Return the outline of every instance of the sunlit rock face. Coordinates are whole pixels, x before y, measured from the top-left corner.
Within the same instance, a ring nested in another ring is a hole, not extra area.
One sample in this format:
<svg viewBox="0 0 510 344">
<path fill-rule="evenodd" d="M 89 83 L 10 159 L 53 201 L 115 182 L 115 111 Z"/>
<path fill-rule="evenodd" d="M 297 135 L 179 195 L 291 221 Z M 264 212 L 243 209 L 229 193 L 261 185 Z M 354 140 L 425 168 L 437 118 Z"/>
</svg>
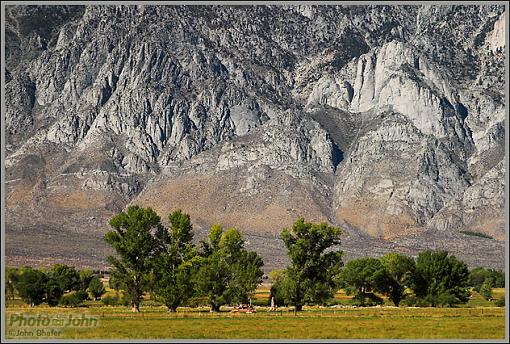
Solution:
<svg viewBox="0 0 510 344">
<path fill-rule="evenodd" d="M 504 231 L 505 148 L 504 47 L 505 12 L 503 6 L 143 6 L 92 6 L 6 6 L 6 145 L 7 233 L 11 238 L 8 256 L 15 260 L 51 255 L 52 245 L 41 248 L 36 242 L 56 242 L 55 247 L 69 247 L 58 255 L 63 259 L 77 259 L 86 264 L 104 264 L 102 236 L 109 217 L 132 202 L 156 208 L 164 219 L 170 210 L 180 208 L 190 213 L 200 234 L 215 222 L 240 227 L 262 251 L 271 267 L 281 263 L 282 247 L 269 250 L 266 244 L 299 216 L 343 226 L 353 245 L 345 243 L 348 254 L 378 254 L 401 242 L 407 253 L 435 243 L 438 236 L 472 264 L 501 265 Z M 485 232 L 497 240 L 480 239 L 474 243 L 480 251 L 469 256 L 461 246 L 471 242 L 461 231 Z M 79 247 L 68 244 L 85 235 L 88 241 Z M 30 235 L 35 238 L 23 246 L 16 239 Z"/>
</svg>

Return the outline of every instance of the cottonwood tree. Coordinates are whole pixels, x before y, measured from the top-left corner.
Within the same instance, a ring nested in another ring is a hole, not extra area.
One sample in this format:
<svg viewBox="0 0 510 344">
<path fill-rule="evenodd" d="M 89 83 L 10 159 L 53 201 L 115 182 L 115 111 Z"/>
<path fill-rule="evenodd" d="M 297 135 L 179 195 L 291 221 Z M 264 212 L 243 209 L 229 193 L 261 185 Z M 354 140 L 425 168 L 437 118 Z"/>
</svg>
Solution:
<svg viewBox="0 0 510 344">
<path fill-rule="evenodd" d="M 100 279 L 96 276 L 93 276 L 88 285 L 88 290 L 94 298 L 96 300 L 100 299 L 103 294 L 105 294 L 106 291 L 104 286 Z"/>
<path fill-rule="evenodd" d="M 383 266 L 388 271 L 386 285 L 382 286 L 384 292 L 394 304 L 394 305 L 398 307 L 401 300 L 405 298 L 406 288 L 410 287 L 412 283 L 412 279 L 415 274 L 416 268 L 416 264 L 413 258 L 400 253 L 389 253 L 379 258 Z"/>
<path fill-rule="evenodd" d="M 248 251 L 244 249 L 245 242 L 240 232 L 233 227 L 224 232 L 220 240 L 219 246 L 220 250 L 220 255 L 229 267 L 230 273 L 230 278 L 228 291 L 229 295 L 228 300 L 231 302 L 242 303 L 246 304 L 258 285 L 262 282 L 263 273 L 261 269 L 263 262 L 256 252 L 252 251 Z"/>
<path fill-rule="evenodd" d="M 263 265 L 263 260 L 256 252 L 252 251 L 248 252 L 243 250 L 239 254 L 235 261 L 231 265 L 233 276 L 233 291 L 232 300 L 240 303 L 247 304 L 252 296 L 258 285 L 262 282 L 263 272 L 261 269 Z"/>
<path fill-rule="evenodd" d="M 184 213 L 180 210 L 176 210 L 169 215 L 169 220 L 170 226 L 168 230 L 160 232 L 160 239 L 162 246 L 162 251 L 156 261 L 153 278 L 154 282 L 154 292 L 157 298 L 166 305 L 169 311 L 175 312 L 179 306 L 185 303 L 193 294 L 192 274 L 193 270 L 193 264 L 196 259 L 196 246 L 192 243 L 193 235 L 193 229 L 189 215 Z"/>
<path fill-rule="evenodd" d="M 306 222 L 302 217 L 293 224 L 291 229 L 283 229 L 280 236 L 286 247 L 292 264 L 285 269 L 280 286 L 286 302 L 295 306 L 295 311 L 301 311 L 304 303 L 323 303 L 332 297 L 337 289 L 340 270 L 343 265 L 341 251 L 326 251 L 334 246 L 340 244 L 341 229 L 324 223 L 315 224 Z"/>
<path fill-rule="evenodd" d="M 213 225 L 210 230 L 207 241 L 202 241 L 202 248 L 198 262 L 199 266 L 194 275 L 194 280 L 197 292 L 200 295 L 206 296 L 213 312 L 217 312 L 222 305 L 237 302 L 246 302 L 250 294 L 254 292 L 257 286 L 262 280 L 263 273 L 261 269 L 263 265 L 262 259 L 254 252 L 249 252 L 244 248 L 245 242 L 240 233 L 234 227 L 224 231 L 222 227 L 218 225 Z"/>
<path fill-rule="evenodd" d="M 475 291 L 479 292 L 482 285 L 487 278 L 491 280 L 492 287 L 497 288 L 505 288 L 505 275 L 503 271 L 499 270 L 490 269 L 486 269 L 481 267 L 477 267 L 472 269 L 469 273 L 470 279 L 470 286 L 472 286 Z"/>
<path fill-rule="evenodd" d="M 60 287 L 63 292 L 76 291 L 80 290 L 81 286 L 80 274 L 74 267 L 61 264 L 55 264 L 52 268 L 47 274 L 57 281 Z"/>
<path fill-rule="evenodd" d="M 157 238 L 163 230 L 160 217 L 150 208 L 144 208 L 134 205 L 128 207 L 127 211 L 114 216 L 110 221 L 110 225 L 114 230 L 110 231 L 105 234 L 105 241 L 113 247 L 117 255 L 108 257 L 108 261 L 112 266 L 112 270 L 111 274 L 130 299 L 133 311 L 140 312 L 139 307 L 143 292 L 147 290 L 148 285 L 147 283 L 148 277 L 153 268 L 154 260 L 158 253 L 161 246 Z"/>
<path fill-rule="evenodd" d="M 31 307 L 41 304 L 44 300 L 46 295 L 46 286 L 48 279 L 45 273 L 39 270 L 28 267 L 20 268 L 19 278 L 15 286 L 18 291 L 20 297 Z"/>
<path fill-rule="evenodd" d="M 57 276 L 50 271 L 47 275 L 46 290 L 46 300 L 49 306 L 52 307 L 56 306 L 60 303 L 61 299 L 64 294 L 64 292 Z"/>
<path fill-rule="evenodd" d="M 455 304 L 467 303 L 470 295 L 469 287 L 469 272 L 467 266 L 464 262 L 457 260 L 455 256 L 450 255 L 445 251 L 424 251 L 418 255 L 416 263 L 416 272 L 413 281 L 413 290 L 418 297 L 422 298 L 432 306 L 441 305 L 447 305 L 451 306 Z"/>
<path fill-rule="evenodd" d="M 351 260 L 347 263 L 341 275 L 341 285 L 346 291 L 348 295 L 354 294 L 354 300 L 362 306 L 367 305 L 367 299 L 372 303 L 382 303 L 382 299 L 375 294 L 376 292 L 383 293 L 387 290 L 387 286 L 390 281 L 390 277 L 383 264 L 379 259 L 368 257 Z"/>
<path fill-rule="evenodd" d="M 95 277 L 93 271 L 89 269 L 84 269 L 79 272 L 81 286 L 81 290 L 87 290 L 89 286 L 90 281 Z"/>
</svg>

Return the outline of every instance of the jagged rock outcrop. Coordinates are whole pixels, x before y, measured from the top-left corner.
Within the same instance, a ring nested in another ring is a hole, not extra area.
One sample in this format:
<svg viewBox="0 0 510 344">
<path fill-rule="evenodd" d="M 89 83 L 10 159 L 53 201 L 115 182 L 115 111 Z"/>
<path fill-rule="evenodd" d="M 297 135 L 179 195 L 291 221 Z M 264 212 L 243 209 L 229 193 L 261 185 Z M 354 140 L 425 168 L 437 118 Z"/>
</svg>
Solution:
<svg viewBox="0 0 510 344">
<path fill-rule="evenodd" d="M 496 51 L 499 49 L 503 49 L 505 45 L 505 15 L 501 14 L 498 19 L 494 24 L 493 29 L 486 37 L 486 42 L 489 44 L 491 51 Z"/>
<path fill-rule="evenodd" d="M 467 257 L 471 265 L 501 266 L 504 228 L 505 125 L 504 76 L 504 7 L 492 5 L 446 6 L 133 6 L 7 6 L 6 11 L 6 164 L 8 257 L 16 261 L 48 255 L 62 244 L 68 248 L 58 259 L 80 258 L 83 264 L 104 264 L 102 235 L 108 218 L 131 202 L 152 206 L 163 214 L 178 207 L 190 213 L 200 233 L 215 222 L 239 226 L 257 247 L 263 249 L 268 266 L 277 267 L 285 254 L 274 241 L 281 228 L 289 225 L 300 215 L 341 225 L 346 229 L 346 250 L 350 255 L 377 254 L 397 248 L 410 253 L 440 240 L 451 251 L 466 257 L 465 246 L 477 238 L 467 237 L 460 231 L 478 231 L 492 235 L 496 240 L 479 239 L 477 255 Z M 96 251 L 91 257 L 90 246 L 75 247 L 76 235 L 84 235 Z M 35 239 L 23 246 L 14 242 L 30 233 Z M 36 243 L 53 240 L 60 245 L 40 248 Z"/>
</svg>

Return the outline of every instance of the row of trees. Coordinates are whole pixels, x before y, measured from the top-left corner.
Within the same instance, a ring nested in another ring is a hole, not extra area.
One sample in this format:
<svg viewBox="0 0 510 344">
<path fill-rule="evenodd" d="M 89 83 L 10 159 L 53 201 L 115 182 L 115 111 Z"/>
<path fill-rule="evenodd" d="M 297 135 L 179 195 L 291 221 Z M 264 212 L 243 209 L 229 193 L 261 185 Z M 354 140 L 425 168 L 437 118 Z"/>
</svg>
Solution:
<svg viewBox="0 0 510 344">
<path fill-rule="evenodd" d="M 145 292 L 152 292 L 158 300 L 167 306 L 170 311 L 174 311 L 192 297 L 201 296 L 207 298 L 212 311 L 218 311 L 221 305 L 246 302 L 262 280 L 263 273 L 261 269 L 263 261 L 256 253 L 245 250 L 245 242 L 240 232 L 234 228 L 225 230 L 219 225 L 212 226 L 206 239 L 197 244 L 193 243 L 194 232 L 189 215 L 179 210 L 172 212 L 168 217 L 169 227 L 162 226 L 160 217 L 150 208 L 145 209 L 137 206 L 130 206 L 127 210 L 113 217 L 109 223 L 115 229 L 106 233 L 105 239 L 115 250 L 118 255 L 108 257 L 112 269 L 111 276 L 130 299 L 133 311 L 139 311 L 140 300 Z"/>
<path fill-rule="evenodd" d="M 28 304 L 33 307 L 46 301 L 49 306 L 66 305 L 76 305 L 90 297 L 89 294 L 96 299 L 100 298 L 105 292 L 103 284 L 98 276 L 93 274 L 92 270 L 85 269 L 79 272 L 73 267 L 61 264 L 57 264 L 48 270 L 41 270 L 29 267 L 23 267 L 18 269 L 8 267 L 6 270 L 6 281 L 5 286 L 6 298 L 13 299 L 16 293 Z"/>
<path fill-rule="evenodd" d="M 468 301 L 470 294 L 470 277 L 467 265 L 444 251 L 426 251 L 419 254 L 416 260 L 403 254 L 390 253 L 380 258 L 366 257 L 349 261 L 343 268 L 341 251 L 329 250 L 332 246 L 340 244 L 341 230 L 324 224 L 310 224 L 301 219 L 294 224 L 291 230 L 284 230 L 281 236 L 287 248 L 291 263 L 285 270 L 273 273 L 274 282 L 270 291 L 278 305 L 294 305 L 296 310 L 301 310 L 304 304 L 324 304 L 333 297 L 337 289 L 345 289 L 348 295 L 354 295 L 354 302 L 362 306 L 383 303 L 379 295 L 386 295 L 397 307 L 404 298 L 409 305 L 427 305 L 431 306 L 460 304 Z"/>
<path fill-rule="evenodd" d="M 213 311 L 217 311 L 225 304 L 246 303 L 262 280 L 262 259 L 254 252 L 245 249 L 245 242 L 239 231 L 234 228 L 225 230 L 219 225 L 212 226 L 206 239 L 197 244 L 193 242 L 194 233 L 189 215 L 177 210 L 168 215 L 168 228 L 162 224 L 161 219 L 152 209 L 132 206 L 110 219 L 112 230 L 106 233 L 105 240 L 115 249 L 116 255 L 107 258 L 111 265 L 110 286 L 117 290 L 122 290 L 134 311 L 139 311 L 141 297 L 148 292 L 153 295 L 171 311 L 176 311 L 177 307 L 188 304 L 191 298 L 205 298 Z M 489 289 L 504 284 L 504 274 L 493 270 L 475 269 L 469 272 L 466 264 L 445 252 L 427 251 L 420 253 L 416 259 L 402 254 L 390 253 L 380 258 L 362 258 L 349 261 L 344 267 L 343 253 L 339 248 L 342 230 L 324 223 L 314 224 L 300 219 L 289 229 L 283 229 L 280 236 L 288 252 L 290 263 L 286 269 L 272 272 L 273 284 L 270 293 L 278 305 L 292 305 L 299 312 L 305 304 L 325 304 L 334 297 L 335 292 L 342 288 L 354 297 L 355 303 L 363 306 L 383 303 L 380 295 L 385 295 L 397 306 L 401 303 L 423 306 L 451 305 L 468 302 L 471 286 L 481 293 L 490 285 Z M 50 304 L 66 304 L 65 292 L 73 291 L 75 296 L 86 289 L 93 294 L 97 283 L 93 276 L 88 280 L 71 267 L 58 266 L 46 273 L 31 269 L 14 274 L 12 279 L 22 297 L 31 305 L 45 300 Z M 40 294 L 25 291 L 38 285 L 45 286 Z"/>
<path fill-rule="evenodd" d="M 163 228 L 159 217 L 153 210 L 132 206 L 112 219 L 110 223 L 115 230 L 107 233 L 106 240 L 116 249 L 118 256 L 109 258 L 113 268 L 112 276 L 123 282 L 123 288 L 130 295 L 134 311 L 138 310 L 140 298 L 144 290 L 152 289 L 158 298 L 173 311 L 193 296 L 206 296 L 213 311 L 218 311 L 221 305 L 247 301 L 250 294 L 254 292 L 262 277 L 262 260 L 256 253 L 246 251 L 241 234 L 234 228 L 225 231 L 218 225 L 212 226 L 207 241 L 202 241 L 200 247 L 192 243 L 193 235 L 190 217 L 179 210 L 169 215 L 170 228 Z M 424 251 L 416 259 L 400 254 L 392 253 L 379 258 L 363 258 L 349 261 L 344 268 L 342 258 L 343 252 L 338 250 L 342 230 L 324 223 L 314 224 L 300 219 L 289 229 L 282 229 L 281 238 L 285 245 L 290 259 L 290 265 L 275 276 L 271 294 L 278 304 L 292 305 L 299 312 L 305 304 L 324 304 L 332 298 L 338 289 L 343 288 L 354 297 L 355 302 L 361 305 L 382 303 L 381 294 L 387 296 L 397 307 L 404 298 L 408 304 L 428 305 L 433 306 L 466 303 L 470 295 L 470 277 L 467 265 L 445 252 Z M 151 282 L 146 288 L 143 283 L 144 278 Z"/>
<path fill-rule="evenodd" d="M 391 253 L 379 258 L 363 258 L 351 261 L 347 265 L 341 276 L 341 285 L 349 292 L 354 294 L 357 301 L 362 305 L 368 303 L 383 303 L 374 293 L 386 295 L 397 306 L 408 297 L 411 296 L 408 304 L 431 305 L 429 306 L 446 305 L 450 306 L 457 304 L 467 303 L 471 294 L 469 286 L 469 273 L 467 265 L 463 262 L 443 251 L 426 251 L 419 254 L 416 260 L 403 254 Z"/>
</svg>

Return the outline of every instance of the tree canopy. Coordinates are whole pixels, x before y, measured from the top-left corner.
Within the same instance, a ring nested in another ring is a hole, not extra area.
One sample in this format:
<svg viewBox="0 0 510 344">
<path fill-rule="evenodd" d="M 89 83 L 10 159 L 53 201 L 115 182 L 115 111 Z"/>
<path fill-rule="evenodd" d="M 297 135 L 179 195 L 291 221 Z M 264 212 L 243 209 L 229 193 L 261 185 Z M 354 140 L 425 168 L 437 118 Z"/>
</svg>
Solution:
<svg viewBox="0 0 510 344">
<path fill-rule="evenodd" d="M 387 279 L 386 284 L 382 289 L 384 293 L 388 295 L 389 299 L 398 307 L 401 300 L 405 298 L 406 294 L 406 288 L 411 287 L 413 278 L 416 273 L 416 264 L 413 258 L 410 257 L 403 254 L 395 253 L 388 253 L 380 258 L 380 260 L 387 273 Z"/>
<path fill-rule="evenodd" d="M 195 246 L 192 242 L 193 236 L 193 228 L 189 215 L 184 213 L 180 209 L 169 214 L 169 220 L 170 226 L 168 230 L 160 232 L 160 238 L 162 247 L 162 251 L 156 260 L 154 272 L 154 290 L 158 299 L 166 305 L 169 310 L 175 312 L 178 306 L 187 301 L 193 294 L 192 274 L 194 262 L 197 255 Z"/>
<path fill-rule="evenodd" d="M 221 305 L 231 303 L 246 303 L 251 295 L 262 280 L 263 273 L 261 269 L 263 262 L 261 258 L 254 252 L 247 251 L 244 247 L 245 243 L 241 234 L 237 229 L 233 228 L 224 231 L 222 227 L 218 225 L 213 225 L 210 230 L 207 240 L 202 242 L 202 248 L 198 262 L 199 267 L 194 275 L 194 281 L 198 294 L 207 296 L 212 311 L 218 311 Z"/>
<path fill-rule="evenodd" d="M 104 286 L 100 279 L 96 276 L 93 276 L 88 286 L 88 289 L 91 294 L 94 298 L 96 300 L 98 300 L 106 291 Z"/>
<path fill-rule="evenodd" d="M 20 269 L 19 277 L 16 286 L 20 297 L 31 307 L 41 304 L 45 300 L 46 292 L 46 286 L 48 279 L 45 273 L 39 270 L 29 267 L 25 267 Z"/>
<path fill-rule="evenodd" d="M 114 230 L 110 231 L 105 234 L 105 241 L 111 245 L 116 252 L 116 256 L 109 256 L 108 261 L 112 266 L 112 275 L 126 292 L 131 301 L 133 311 L 139 311 L 140 300 L 144 291 L 146 291 L 148 277 L 153 267 L 154 259 L 157 255 L 160 248 L 160 242 L 155 238 L 163 236 L 160 232 L 164 230 L 159 216 L 150 208 L 144 208 L 134 205 L 128 207 L 127 212 L 122 212 L 111 219 L 110 224 Z"/>
<path fill-rule="evenodd" d="M 305 303 L 323 303 L 332 297 L 337 288 L 340 270 L 343 265 L 342 260 L 342 251 L 329 250 L 335 245 L 340 245 L 341 229 L 324 223 L 315 224 L 307 222 L 301 217 L 293 225 L 291 229 L 283 229 L 280 236 L 286 246 L 291 263 L 285 270 L 279 286 L 287 303 L 295 305 L 295 311 L 300 311 Z"/>
<path fill-rule="evenodd" d="M 368 303 L 380 303 L 383 301 L 374 293 L 377 292 L 384 293 L 387 289 L 387 285 L 390 281 L 389 275 L 381 261 L 376 258 L 367 257 L 352 260 L 347 263 L 341 274 L 341 284 L 345 289 L 348 295 L 354 294 L 354 300 L 363 307 Z"/>
<path fill-rule="evenodd" d="M 416 265 L 416 272 L 413 284 L 413 289 L 417 297 L 423 298 L 433 306 L 440 305 L 452 305 L 467 302 L 470 296 L 469 283 L 469 272 L 467 266 L 464 262 L 457 260 L 455 256 L 448 255 L 447 251 L 425 251 L 418 254 Z"/>
</svg>

